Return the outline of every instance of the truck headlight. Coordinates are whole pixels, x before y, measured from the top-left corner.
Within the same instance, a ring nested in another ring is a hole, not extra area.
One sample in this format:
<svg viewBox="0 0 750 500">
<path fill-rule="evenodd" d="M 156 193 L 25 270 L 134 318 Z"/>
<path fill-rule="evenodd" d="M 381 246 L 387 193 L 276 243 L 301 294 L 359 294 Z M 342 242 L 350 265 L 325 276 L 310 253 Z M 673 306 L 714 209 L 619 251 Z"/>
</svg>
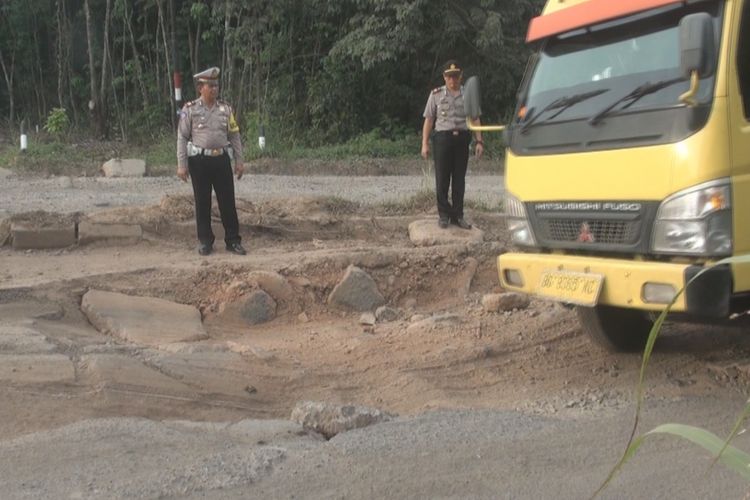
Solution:
<svg viewBox="0 0 750 500">
<path fill-rule="evenodd" d="M 731 185 L 728 179 L 706 183 L 672 195 L 661 204 L 657 213 L 652 241 L 653 252 L 707 256 L 722 256 L 731 255 L 733 248 L 731 201 Z"/>
<path fill-rule="evenodd" d="M 536 246 L 536 242 L 527 216 L 524 204 L 518 199 L 512 195 L 506 192 L 505 201 L 505 209 L 507 225 L 510 235 L 512 243 L 523 246 Z"/>
</svg>

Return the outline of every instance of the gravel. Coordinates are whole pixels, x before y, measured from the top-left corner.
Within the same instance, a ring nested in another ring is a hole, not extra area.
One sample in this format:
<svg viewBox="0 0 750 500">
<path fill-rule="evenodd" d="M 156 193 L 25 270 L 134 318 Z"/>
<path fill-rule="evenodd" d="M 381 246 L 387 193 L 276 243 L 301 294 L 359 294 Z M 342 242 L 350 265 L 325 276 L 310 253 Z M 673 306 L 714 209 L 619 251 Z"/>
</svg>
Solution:
<svg viewBox="0 0 750 500">
<path fill-rule="evenodd" d="M 173 177 L 117 178 L 95 177 L 67 177 L 31 178 L 11 176 L 2 179 L 2 194 L 0 198 L 0 213 L 14 214 L 39 210 L 61 213 L 88 212 L 107 207 L 157 205 L 164 195 L 192 194 L 192 186 Z M 237 197 L 254 201 L 302 197 L 335 196 L 367 205 L 395 202 L 407 199 L 422 189 L 434 189 L 433 180 L 422 176 L 304 176 L 246 175 L 236 186 Z M 466 199 L 475 201 L 491 206 L 498 206 L 503 194 L 503 177 L 499 175 L 467 175 Z"/>
</svg>

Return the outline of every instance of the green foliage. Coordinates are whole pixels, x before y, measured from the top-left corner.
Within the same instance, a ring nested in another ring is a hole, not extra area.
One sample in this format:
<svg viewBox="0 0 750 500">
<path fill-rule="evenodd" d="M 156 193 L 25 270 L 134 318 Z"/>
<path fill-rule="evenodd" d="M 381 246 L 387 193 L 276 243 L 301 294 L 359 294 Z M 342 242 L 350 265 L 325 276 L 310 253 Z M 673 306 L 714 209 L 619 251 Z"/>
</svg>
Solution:
<svg viewBox="0 0 750 500">
<path fill-rule="evenodd" d="M 500 123 L 513 107 L 514 95 L 529 52 L 523 41 L 529 19 L 540 11 L 544 0 L 468 0 L 462 3 L 445 0 L 340 0 L 259 0 L 255 2 L 191 0 L 175 0 L 175 53 L 183 74 L 183 98 L 193 98 L 190 74 L 211 65 L 221 66 L 222 97 L 234 104 L 240 122 L 266 125 L 271 148 L 283 145 L 285 149 L 316 147 L 326 144 L 345 144 L 363 151 L 373 139 L 364 136 L 374 130 L 398 143 L 407 132 L 419 132 L 423 107 L 430 89 L 442 83 L 438 66 L 449 57 L 461 58 L 469 75 L 478 74 L 483 79 L 485 120 Z M 113 0 L 108 37 L 105 41 L 105 1 L 91 1 L 93 68 L 89 68 L 87 31 L 82 2 L 57 2 L 53 0 L 5 0 L 0 3 L 0 49 L 14 80 L 11 89 L 0 83 L 0 113 L 15 123 L 22 118 L 33 123 L 43 122 L 53 107 L 64 108 L 77 129 L 89 124 L 90 72 L 94 70 L 106 118 L 106 131 L 137 142 L 148 141 L 155 131 L 172 126 L 172 20 L 169 15 L 169 2 Z M 104 81 L 99 73 L 106 45 L 110 67 Z M 245 131 L 257 143 L 257 134 L 249 127 Z M 14 105 L 14 116 L 9 116 L 11 101 Z"/>
<path fill-rule="evenodd" d="M 44 126 L 44 130 L 53 135 L 59 138 L 67 131 L 70 124 L 66 109 L 64 108 L 57 107 L 52 109 L 48 115 Z"/>
</svg>

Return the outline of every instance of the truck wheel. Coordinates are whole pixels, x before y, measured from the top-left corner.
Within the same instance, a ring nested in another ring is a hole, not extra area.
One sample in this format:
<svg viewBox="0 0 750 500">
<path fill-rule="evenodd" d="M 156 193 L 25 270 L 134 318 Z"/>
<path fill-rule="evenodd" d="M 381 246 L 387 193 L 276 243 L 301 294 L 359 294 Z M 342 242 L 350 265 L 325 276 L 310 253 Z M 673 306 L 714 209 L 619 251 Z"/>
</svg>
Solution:
<svg viewBox="0 0 750 500">
<path fill-rule="evenodd" d="M 583 307 L 578 306 L 576 310 L 583 331 L 596 343 L 612 352 L 634 352 L 644 350 L 653 322 L 648 319 L 643 311 L 607 306 Z"/>
</svg>

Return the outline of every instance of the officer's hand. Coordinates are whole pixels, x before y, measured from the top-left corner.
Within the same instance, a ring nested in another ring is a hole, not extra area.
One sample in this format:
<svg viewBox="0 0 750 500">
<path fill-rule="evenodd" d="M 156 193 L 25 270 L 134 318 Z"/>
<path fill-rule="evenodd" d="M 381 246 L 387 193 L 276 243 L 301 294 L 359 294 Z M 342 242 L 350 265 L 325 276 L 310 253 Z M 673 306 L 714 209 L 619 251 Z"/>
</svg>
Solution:
<svg viewBox="0 0 750 500">
<path fill-rule="evenodd" d="M 239 162 L 235 164 L 235 173 L 238 181 L 241 179 L 244 173 L 244 164 L 240 162 Z"/>
<path fill-rule="evenodd" d="M 477 143 L 475 146 L 475 155 L 477 158 L 481 158 L 483 154 L 484 148 L 482 143 Z"/>
<path fill-rule="evenodd" d="M 178 166 L 177 173 L 178 178 L 180 178 L 183 182 L 187 182 L 187 181 L 189 177 L 189 173 L 187 167 L 183 166 Z"/>
<path fill-rule="evenodd" d="M 429 149 L 429 145 L 423 144 L 422 147 L 421 151 L 421 155 L 424 159 L 428 159 L 430 150 Z"/>
</svg>

